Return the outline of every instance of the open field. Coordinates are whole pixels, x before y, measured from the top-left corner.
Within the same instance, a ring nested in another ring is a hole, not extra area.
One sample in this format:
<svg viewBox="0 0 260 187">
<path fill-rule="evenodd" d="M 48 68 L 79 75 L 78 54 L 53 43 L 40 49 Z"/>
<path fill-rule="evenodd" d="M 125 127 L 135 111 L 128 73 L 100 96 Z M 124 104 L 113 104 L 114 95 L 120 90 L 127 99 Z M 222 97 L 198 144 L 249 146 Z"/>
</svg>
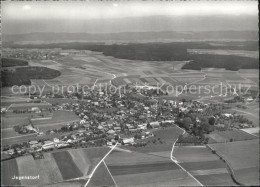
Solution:
<svg viewBox="0 0 260 187">
<path fill-rule="evenodd" d="M 112 175 L 115 180 L 116 184 L 120 186 L 133 186 L 131 185 L 139 186 L 137 185 L 144 186 L 155 186 L 168 185 L 172 186 L 172 185 L 176 186 L 181 185 L 191 185 L 196 186 L 199 184 L 170 159 L 170 153 L 167 158 L 153 155 L 149 153 L 148 154 L 131 151 L 131 152 L 123 150 L 118 151 L 113 151 L 105 160 Z"/>
<path fill-rule="evenodd" d="M 41 130 L 45 130 L 44 128 L 45 126 L 49 126 L 53 128 L 58 128 L 62 126 L 67 124 L 70 121 L 75 121 L 79 120 L 79 117 L 71 111 L 54 111 L 51 119 L 39 120 L 34 120 L 32 123 Z"/>
<path fill-rule="evenodd" d="M 259 166 L 259 143 L 258 139 L 254 139 L 256 140 L 238 141 L 237 142 L 221 143 L 208 145 L 212 148 L 218 153 L 224 157 L 231 165 L 233 169 L 238 169 L 254 167 Z"/>
<path fill-rule="evenodd" d="M 146 154 L 138 152 L 133 151 L 129 152 L 121 151 L 112 151 L 109 156 L 105 159 L 105 163 L 106 161 L 107 165 L 112 166 L 116 165 L 117 166 L 121 166 L 133 164 L 140 165 L 138 164 L 153 163 L 159 163 L 163 162 L 170 161 L 170 155 L 169 153 L 168 158 L 166 158 L 155 156 L 150 154 Z"/>
<path fill-rule="evenodd" d="M 81 171 L 78 169 L 71 156 L 68 152 L 64 151 L 65 152 L 58 152 L 52 153 L 53 156 L 58 166 L 62 176 L 64 180 L 66 180 L 81 177 L 83 175 Z"/>
<path fill-rule="evenodd" d="M 230 140 L 235 141 L 239 141 L 248 140 L 257 139 L 257 137 L 255 136 L 238 129 L 232 129 L 234 130 L 220 131 L 215 131 L 206 136 L 210 138 L 209 143 L 214 143 L 229 142 Z"/>
<path fill-rule="evenodd" d="M 10 118 L 8 117 L 4 117 L 3 115 L 2 119 L 2 123 L 1 125 L 2 129 L 11 128 L 14 126 L 19 125 L 25 125 L 30 124 L 30 122 L 28 118 L 26 117 L 23 118 L 19 117 L 15 118 L 15 117 Z"/>
<path fill-rule="evenodd" d="M 42 99 L 45 101 L 51 104 L 59 104 L 68 103 L 72 104 L 73 103 L 77 103 L 78 101 L 73 99 L 67 98 L 50 98 L 46 99 Z"/>
<path fill-rule="evenodd" d="M 12 185 L 21 184 L 26 186 L 29 185 L 44 185 L 56 183 L 66 180 L 81 177 L 86 177 L 91 173 L 93 169 L 96 165 L 103 157 L 109 150 L 109 148 L 103 147 L 98 148 L 75 149 L 67 150 L 57 150 L 51 153 L 44 153 L 44 158 L 35 160 L 31 155 L 27 156 L 19 157 L 15 159 L 8 160 L 3 162 L 4 175 L 4 179 L 2 184 L 8 184 Z M 40 179 L 30 180 L 10 180 L 14 175 L 19 176 L 40 176 Z"/>
<path fill-rule="evenodd" d="M 257 167 L 246 168 L 242 169 L 234 170 L 235 176 L 238 178 L 239 182 L 240 182 L 248 186 L 250 185 L 254 186 L 258 186 L 259 184 L 259 166 L 255 166 Z"/>
<path fill-rule="evenodd" d="M 12 186 L 21 185 L 20 181 L 18 180 L 12 180 L 13 176 L 18 176 L 19 174 L 17 163 L 15 159 L 14 159 L 2 162 L 1 163 L 1 186 L 4 185 Z"/>
<path fill-rule="evenodd" d="M 68 150 L 68 152 L 72 158 L 73 160 L 73 161 L 79 169 L 83 174 L 83 175 L 87 175 L 89 168 L 91 164 L 90 160 L 84 155 L 84 150 L 80 149 L 78 150 Z"/>
<path fill-rule="evenodd" d="M 179 146 L 174 148 L 173 155 L 183 168 L 184 168 L 188 171 L 204 185 L 208 186 L 209 185 L 219 185 L 223 184 L 228 185 L 235 185 L 226 167 L 226 164 L 215 155 L 205 146 Z"/>
<path fill-rule="evenodd" d="M 129 165 L 109 166 L 108 165 L 110 172 L 111 170 L 112 175 L 126 175 L 139 173 L 143 173 L 160 171 L 175 170 L 179 168 L 179 166 L 178 166 L 171 161 L 170 160 L 166 162 L 154 163 L 139 164 L 137 165 L 133 164 Z"/>
<path fill-rule="evenodd" d="M 197 182 L 181 169 L 175 169 L 177 170 L 159 171 L 155 172 L 141 173 L 125 175 L 115 175 L 114 178 L 116 182 L 119 186 L 165 186 L 200 186 Z"/>
<path fill-rule="evenodd" d="M 253 185 L 258 184 L 259 186 L 259 141 L 257 138 L 256 140 L 240 141 L 236 142 L 224 143 L 213 144 L 209 146 L 213 149 L 227 161 L 233 169 L 236 177 L 239 182 L 246 185 Z"/>
<path fill-rule="evenodd" d="M 107 167 L 104 162 L 102 162 L 97 169 L 94 174 L 91 178 L 89 183 L 88 186 L 116 186 L 115 182 L 114 181 L 114 180 L 109 172 L 108 168 Z"/>
<path fill-rule="evenodd" d="M 61 171 L 60 171 L 58 166 L 52 154 L 50 153 L 45 153 L 44 155 L 44 159 L 41 159 L 35 160 L 36 165 L 39 170 L 39 174 L 41 177 L 41 183 L 49 184 L 57 182 L 63 181 L 62 174 L 61 176 Z"/>
<path fill-rule="evenodd" d="M 220 159 L 215 155 L 211 153 L 211 151 L 204 146 L 175 146 L 174 150 L 173 155 L 178 161 L 182 163 L 191 162 L 202 162 L 215 161 Z"/>
<path fill-rule="evenodd" d="M 20 157 L 16 158 L 17 164 L 18 166 L 19 176 L 37 176 L 39 175 L 39 171 L 34 161 L 34 158 L 31 156 L 22 156 L 24 157 Z M 37 184 L 39 183 L 41 179 L 37 179 L 33 180 L 21 180 L 21 184 L 24 185 L 32 185 Z"/>
<path fill-rule="evenodd" d="M 232 55 L 246 57 L 254 58 L 258 58 L 259 57 L 259 53 L 258 51 L 254 51 L 238 50 L 228 50 L 224 49 L 226 50 L 218 49 L 188 49 L 188 53 L 195 54 L 206 54 L 223 55 Z"/>
<path fill-rule="evenodd" d="M 219 173 L 221 174 L 215 174 L 203 175 L 199 175 L 195 177 L 204 185 L 207 186 L 237 186 L 232 180 L 229 174 L 223 174 Z"/>
</svg>

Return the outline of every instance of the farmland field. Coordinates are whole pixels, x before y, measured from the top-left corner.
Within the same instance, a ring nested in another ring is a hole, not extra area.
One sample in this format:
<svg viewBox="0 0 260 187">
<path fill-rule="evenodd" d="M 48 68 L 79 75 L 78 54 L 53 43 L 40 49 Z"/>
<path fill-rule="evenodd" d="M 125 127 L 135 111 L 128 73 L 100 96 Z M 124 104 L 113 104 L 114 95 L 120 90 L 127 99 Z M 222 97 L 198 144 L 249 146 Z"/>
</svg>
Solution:
<svg viewBox="0 0 260 187">
<path fill-rule="evenodd" d="M 11 159 L 11 160 L 1 162 L 1 185 L 8 185 L 12 186 L 21 185 L 20 181 L 18 180 L 12 180 L 13 176 L 18 176 L 19 174 L 17 163 L 15 159 Z"/>
<path fill-rule="evenodd" d="M 119 151 L 115 151 L 113 150 L 110 154 L 105 160 L 106 164 L 110 166 L 117 165 L 115 166 L 126 165 L 134 164 L 138 165 L 139 164 L 152 163 L 150 162 L 155 163 L 153 162 L 159 163 L 167 161 L 167 160 L 170 161 L 170 155 L 169 153 L 168 158 L 165 158 L 156 156 L 149 154 L 142 153 L 133 151 L 129 152 Z"/>
<path fill-rule="evenodd" d="M 178 166 L 170 160 L 170 154 L 168 154 L 168 158 L 153 155 L 149 153 L 148 154 L 131 151 L 132 152 L 122 150 L 120 151 L 113 151 L 105 160 L 112 175 L 116 182 L 118 186 L 137 185 L 143 186 L 174 185 L 191 185 L 196 186 L 199 184 Z"/>
<path fill-rule="evenodd" d="M 116 184 L 114 182 L 112 177 L 109 172 L 107 167 L 103 161 L 98 167 L 93 176 L 92 176 L 88 185 L 91 186 L 116 186 Z"/>
<path fill-rule="evenodd" d="M 60 171 L 58 166 L 52 154 L 50 153 L 45 153 L 44 155 L 44 159 L 41 159 L 35 160 L 36 166 L 37 167 L 39 171 L 39 175 L 41 176 L 41 183 L 49 184 L 58 182 L 63 181 L 62 174 L 61 176 L 61 171 Z"/>
<path fill-rule="evenodd" d="M 233 142 L 225 143 L 211 144 L 210 147 L 215 150 L 219 154 L 230 164 L 234 171 L 236 177 L 239 182 L 246 185 L 252 185 L 259 184 L 259 141 L 257 138 L 256 140 L 252 140 Z"/>
<path fill-rule="evenodd" d="M 20 157 L 16 158 L 16 160 L 18 167 L 19 176 L 38 176 L 39 174 L 38 168 L 37 167 L 32 156 L 22 156 L 24 157 Z M 34 185 L 40 182 L 41 179 L 36 179 L 34 180 L 21 180 L 21 184 L 24 185 Z"/>
<path fill-rule="evenodd" d="M 58 150 L 54 152 L 50 153 L 44 153 L 44 158 L 35 160 L 31 155 L 29 156 L 17 157 L 19 158 L 8 160 L 3 162 L 4 176 L 2 184 L 10 184 L 14 185 L 17 184 L 28 185 L 44 185 L 56 183 L 69 179 L 77 178 L 82 176 L 86 178 L 91 173 L 93 169 L 96 165 L 108 151 L 110 148 L 88 148 L 84 149 Z M 14 175 L 19 176 L 40 176 L 40 179 L 30 180 L 11 180 L 10 178 L 14 176 Z"/>
<path fill-rule="evenodd" d="M 230 185 L 235 185 L 226 167 L 226 164 L 215 155 L 205 146 L 180 146 L 174 148 L 173 155 L 183 168 L 184 168 L 188 171 L 204 185 L 217 185 L 221 184 Z"/>
<path fill-rule="evenodd" d="M 230 50 L 214 49 L 188 49 L 188 53 L 195 54 L 208 54 L 225 55 L 233 55 L 245 57 L 258 58 L 259 54 L 259 52 L 258 51 L 254 51 L 238 50 Z"/>
<path fill-rule="evenodd" d="M 78 116 L 72 112 L 70 111 L 54 111 L 51 119 L 39 120 L 33 121 L 33 124 L 41 130 L 45 130 L 44 129 L 45 126 L 49 126 L 53 128 L 57 128 L 67 124 L 70 121 L 75 121 L 79 120 Z"/>
<path fill-rule="evenodd" d="M 243 131 L 238 129 L 231 129 L 233 130 L 221 131 L 215 131 L 206 136 L 210 138 L 209 143 L 214 143 L 229 142 L 232 138 L 232 141 L 239 141 L 248 140 L 257 139 L 257 137 Z"/>
<path fill-rule="evenodd" d="M 237 142 L 221 143 L 208 145 L 211 147 L 224 157 L 231 165 L 233 169 L 238 169 L 254 167 L 259 166 L 259 143 L 258 139 L 254 139 L 256 140 L 238 141 Z"/>
<path fill-rule="evenodd" d="M 26 116 L 25 118 L 17 117 L 18 118 L 13 117 L 11 118 L 2 116 L 2 125 L 1 123 L 2 129 L 8 128 L 12 128 L 14 126 L 19 125 L 23 125 L 30 124 L 30 122 L 28 118 Z"/>
<path fill-rule="evenodd" d="M 87 175 L 89 168 L 91 164 L 90 160 L 84 155 L 84 153 L 83 149 L 78 149 L 80 150 L 68 150 L 68 151 L 77 167 L 78 167 L 83 174 L 83 175 Z"/>
<path fill-rule="evenodd" d="M 71 156 L 68 152 L 64 151 L 65 152 L 58 152 L 52 153 L 53 156 L 58 166 L 62 176 L 64 180 L 68 180 L 69 179 L 81 177 L 83 175 L 81 171 L 78 169 Z"/>
<path fill-rule="evenodd" d="M 119 186 L 147 186 L 175 186 L 200 186 L 197 182 L 181 169 L 175 169 L 177 170 L 159 171 L 155 172 L 141 173 L 125 175 L 118 175 L 114 176 L 114 178 L 116 182 Z"/>
</svg>

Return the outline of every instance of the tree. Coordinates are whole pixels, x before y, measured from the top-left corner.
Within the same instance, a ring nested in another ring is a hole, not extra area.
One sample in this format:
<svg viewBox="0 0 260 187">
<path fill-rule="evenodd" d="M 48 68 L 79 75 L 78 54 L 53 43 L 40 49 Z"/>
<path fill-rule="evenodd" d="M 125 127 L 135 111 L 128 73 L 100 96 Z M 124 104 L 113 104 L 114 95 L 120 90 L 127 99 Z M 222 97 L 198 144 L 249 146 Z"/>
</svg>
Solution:
<svg viewBox="0 0 260 187">
<path fill-rule="evenodd" d="M 213 116 L 211 117 L 210 117 L 208 121 L 210 125 L 214 125 L 216 120 L 214 116 Z"/>
<path fill-rule="evenodd" d="M 147 124 L 147 129 L 152 129 L 152 125 L 151 127 L 150 123 Z"/>
<path fill-rule="evenodd" d="M 192 123 L 192 121 L 190 117 L 185 117 L 183 120 L 183 126 L 187 131 Z"/>
</svg>

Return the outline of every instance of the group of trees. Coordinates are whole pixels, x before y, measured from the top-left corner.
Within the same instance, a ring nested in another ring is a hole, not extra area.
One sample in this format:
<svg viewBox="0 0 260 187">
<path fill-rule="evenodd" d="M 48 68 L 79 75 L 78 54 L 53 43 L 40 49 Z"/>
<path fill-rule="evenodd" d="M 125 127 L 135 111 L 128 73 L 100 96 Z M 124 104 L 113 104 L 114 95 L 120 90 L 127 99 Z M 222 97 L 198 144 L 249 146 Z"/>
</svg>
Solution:
<svg viewBox="0 0 260 187">
<path fill-rule="evenodd" d="M 230 55 L 221 55 L 203 54 L 193 54 L 188 56 L 193 60 L 182 67 L 182 69 L 190 69 L 199 70 L 202 68 L 224 68 L 227 70 L 236 71 L 240 69 L 258 69 L 259 65 L 258 63 L 258 59 L 251 58 L 249 57 L 245 57 Z"/>
<path fill-rule="evenodd" d="M 14 70 L 10 70 L 6 71 L 5 70 L 1 70 L 2 78 L 2 86 L 5 87 L 9 87 L 15 85 L 19 86 L 22 85 L 31 85 L 31 83 L 30 79 L 52 79 L 57 77 L 61 74 L 60 71 L 52 69 L 45 67 L 39 67 L 35 66 L 35 67 L 30 66 L 28 67 L 15 67 Z"/>
</svg>

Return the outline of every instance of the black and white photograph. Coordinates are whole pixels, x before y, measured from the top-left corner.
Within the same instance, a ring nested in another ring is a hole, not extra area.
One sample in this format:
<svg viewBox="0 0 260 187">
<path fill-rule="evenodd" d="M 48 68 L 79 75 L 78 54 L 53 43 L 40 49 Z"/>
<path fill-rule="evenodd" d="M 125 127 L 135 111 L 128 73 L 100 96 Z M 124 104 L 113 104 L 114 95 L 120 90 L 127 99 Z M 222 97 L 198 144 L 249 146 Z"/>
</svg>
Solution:
<svg viewBox="0 0 260 187">
<path fill-rule="evenodd" d="M 1 187 L 149 187 L 210 186 L 259 186 L 259 21 L 258 0 L 226 0 L 137 0 L 133 1 L 121 0 L 61 0 L 19 1 L 3 0 L 1 4 L 1 160 Z"/>
</svg>

